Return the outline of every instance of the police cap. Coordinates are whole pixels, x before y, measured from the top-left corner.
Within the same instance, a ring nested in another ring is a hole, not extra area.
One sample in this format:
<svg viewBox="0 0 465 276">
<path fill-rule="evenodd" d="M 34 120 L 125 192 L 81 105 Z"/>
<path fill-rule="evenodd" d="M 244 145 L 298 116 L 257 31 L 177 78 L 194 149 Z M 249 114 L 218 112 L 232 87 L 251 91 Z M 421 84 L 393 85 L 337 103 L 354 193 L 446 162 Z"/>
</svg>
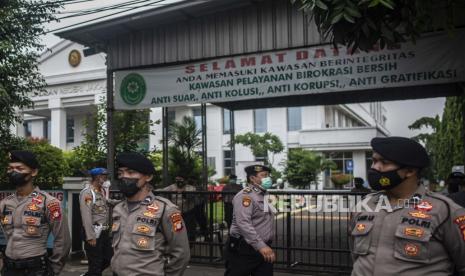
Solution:
<svg viewBox="0 0 465 276">
<path fill-rule="evenodd" d="M 106 175 L 108 174 L 107 170 L 104 168 L 94 168 L 90 170 L 89 169 L 89 173 L 91 176 Z"/>
<path fill-rule="evenodd" d="M 9 155 L 10 159 L 10 162 L 18 162 L 22 163 L 26 165 L 32 169 L 37 169 L 40 167 L 38 162 L 34 153 L 30 151 L 20 150 L 12 150 L 14 151 L 10 151 Z"/>
<path fill-rule="evenodd" d="M 146 175 L 153 175 L 155 174 L 155 170 L 153 164 L 149 159 L 142 155 L 138 153 L 132 152 L 124 152 L 126 153 L 121 153 L 117 155 L 116 160 L 118 167 L 126 167 L 130 169 L 134 170 Z"/>
<path fill-rule="evenodd" d="M 448 179 L 455 178 L 464 178 L 465 180 L 465 174 L 461 172 L 457 171 L 453 172 L 448 176 Z"/>
<path fill-rule="evenodd" d="M 260 172 L 264 171 L 271 172 L 271 169 L 269 167 L 262 165 L 250 165 L 252 166 L 248 166 L 244 169 L 247 175 L 254 175 Z"/>
<path fill-rule="evenodd" d="M 376 137 L 371 140 L 371 145 L 374 151 L 384 157 L 384 158 L 397 164 L 403 166 L 418 168 L 426 168 L 429 164 L 429 158 L 427 153 L 425 149 L 422 145 L 415 141 L 411 139 L 403 137 L 383 137 L 385 138 Z"/>
</svg>

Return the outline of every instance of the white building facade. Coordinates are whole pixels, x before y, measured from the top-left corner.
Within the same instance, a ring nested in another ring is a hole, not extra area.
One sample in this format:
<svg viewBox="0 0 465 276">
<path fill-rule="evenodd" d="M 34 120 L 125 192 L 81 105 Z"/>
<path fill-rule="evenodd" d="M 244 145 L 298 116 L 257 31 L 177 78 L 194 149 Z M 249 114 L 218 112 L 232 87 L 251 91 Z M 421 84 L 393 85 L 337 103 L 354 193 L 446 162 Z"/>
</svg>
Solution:
<svg viewBox="0 0 465 276">
<path fill-rule="evenodd" d="M 286 160 L 287 152 L 294 148 L 304 148 L 322 153 L 337 164 L 337 171 L 366 179 L 366 172 L 370 162 L 371 155 L 370 140 L 374 137 L 389 135 L 385 127 L 386 111 L 381 103 L 368 103 L 326 106 L 311 106 L 261 109 L 234 111 L 235 135 L 249 132 L 262 133 L 269 132 L 279 137 L 284 144 L 285 150 L 272 158 L 274 167 L 282 170 L 282 163 Z M 24 124 L 16 127 L 12 130 L 18 135 L 49 139 L 51 144 L 64 150 L 71 150 L 83 141 L 85 133 L 92 131 L 94 127 L 88 124 L 96 113 L 98 104 L 103 102 L 106 90 L 106 75 L 105 56 L 101 54 L 84 57 L 82 45 L 63 40 L 41 56 L 39 67 L 48 84 L 47 92 L 33 95 L 34 109 L 21 111 L 24 116 Z M 244 178 L 243 167 L 264 158 L 254 156 L 249 149 L 236 144 L 235 161 L 233 165 L 229 144 L 231 127 L 230 111 L 214 105 L 207 105 L 207 150 L 208 164 L 216 170 L 215 179 L 230 174 L 234 165 L 238 177 Z M 200 105 L 169 107 L 168 116 L 169 120 L 181 120 L 183 116 L 193 116 L 200 126 L 201 118 Z M 161 149 L 162 129 L 160 124 L 153 127 L 155 134 L 149 137 L 149 148 Z M 328 171 L 322 174 L 318 189 L 331 186 L 329 176 L 334 172 Z M 150 120 L 162 120 L 162 108 L 152 108 Z"/>
</svg>

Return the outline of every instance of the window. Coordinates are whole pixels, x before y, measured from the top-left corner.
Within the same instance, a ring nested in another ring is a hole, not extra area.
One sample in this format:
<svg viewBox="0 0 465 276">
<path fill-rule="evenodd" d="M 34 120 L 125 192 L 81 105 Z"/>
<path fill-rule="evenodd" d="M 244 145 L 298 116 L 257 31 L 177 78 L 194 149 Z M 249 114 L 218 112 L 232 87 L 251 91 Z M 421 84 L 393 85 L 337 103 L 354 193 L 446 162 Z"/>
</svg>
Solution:
<svg viewBox="0 0 465 276">
<path fill-rule="evenodd" d="M 194 108 L 193 111 L 194 120 L 196 124 L 196 129 L 199 131 L 203 130 L 202 129 L 202 122 L 201 109 L 199 108 Z"/>
<path fill-rule="evenodd" d="M 263 133 L 267 132 L 267 110 L 265 109 L 258 109 L 254 110 L 254 127 L 255 133 Z"/>
<path fill-rule="evenodd" d="M 50 141 L 51 135 L 51 121 L 49 120 L 44 120 L 43 123 L 43 137 L 48 140 Z"/>
<path fill-rule="evenodd" d="M 352 174 L 353 174 L 353 165 L 352 152 L 327 152 L 329 153 L 325 153 L 326 158 L 333 161 L 336 165 L 336 169 L 330 171 L 327 175 L 331 175 L 335 173 Z"/>
<path fill-rule="evenodd" d="M 255 156 L 255 161 L 260 162 L 266 163 L 265 162 L 267 158 L 267 155 L 266 154 L 262 156 Z"/>
<path fill-rule="evenodd" d="M 223 151 L 224 169 L 224 175 L 230 175 L 232 172 L 232 168 L 234 164 L 232 164 L 232 155 L 230 150 L 225 150 Z"/>
<path fill-rule="evenodd" d="M 32 135 L 32 122 L 28 121 L 26 123 L 25 121 L 23 125 L 24 127 L 24 131 L 25 137 L 31 137 Z"/>
<path fill-rule="evenodd" d="M 67 119 L 66 128 L 66 142 L 69 143 L 74 143 L 74 129 L 75 131 L 74 124 L 74 119 L 70 118 L 72 119 Z"/>
<path fill-rule="evenodd" d="M 288 131 L 297 131 L 302 129 L 302 124 L 301 107 L 291 107 L 287 109 L 288 129 Z"/>
<path fill-rule="evenodd" d="M 366 151 L 365 154 L 366 163 L 366 167 L 367 171 L 371 168 L 373 160 L 372 159 L 373 152 L 371 151 Z"/>
<path fill-rule="evenodd" d="M 216 170 L 216 161 L 215 157 L 207 157 L 207 165 L 210 169 L 215 170 Z"/>
<path fill-rule="evenodd" d="M 231 132 L 231 111 L 227 109 L 223 109 L 223 134 L 230 134 Z"/>
<path fill-rule="evenodd" d="M 170 124 L 175 121 L 176 112 L 173 110 L 168 110 L 167 114 L 167 118 L 168 124 Z"/>
</svg>

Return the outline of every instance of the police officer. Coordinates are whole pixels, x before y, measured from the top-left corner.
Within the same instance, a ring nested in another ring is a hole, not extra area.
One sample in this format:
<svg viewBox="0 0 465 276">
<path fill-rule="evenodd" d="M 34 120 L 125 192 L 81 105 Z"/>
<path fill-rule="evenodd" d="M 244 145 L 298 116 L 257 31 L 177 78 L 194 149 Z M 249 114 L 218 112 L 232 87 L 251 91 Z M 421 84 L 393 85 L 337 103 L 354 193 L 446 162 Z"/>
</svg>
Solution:
<svg viewBox="0 0 465 276">
<path fill-rule="evenodd" d="M 111 262 L 111 266 L 114 273 L 120 276 L 133 275 L 182 276 L 190 257 L 189 243 L 187 238 L 186 229 L 179 209 L 167 199 L 154 195 L 149 183 L 152 179 L 155 172 L 153 165 L 147 158 L 137 153 L 122 153 L 117 156 L 118 174 L 120 190 L 127 198 L 116 205 L 113 211 L 113 223 L 112 227 L 114 255 Z"/>
<path fill-rule="evenodd" d="M 378 276 L 389 275 L 451 275 L 454 269 L 461 275 L 465 275 L 465 210 L 446 197 L 426 190 L 424 186 L 419 183 L 420 171 L 429 165 L 429 158 L 424 148 L 418 143 L 410 139 L 401 137 L 390 137 L 388 138 L 375 138 L 370 142 L 373 149 L 373 163 L 368 173 L 368 180 L 371 187 L 378 192 L 367 196 L 357 207 L 351 215 L 350 229 L 350 244 L 354 261 L 352 275 L 374 275 Z"/>
<path fill-rule="evenodd" d="M 271 188 L 272 181 L 269 175 L 271 170 L 268 167 L 260 165 L 254 165 L 244 168 L 247 175 L 248 186 L 242 190 L 234 197 L 233 202 L 234 214 L 225 256 L 226 258 L 226 269 L 225 276 L 268 276 L 273 275 L 273 264 L 276 259 L 275 252 L 270 248 L 274 234 L 274 218 L 276 210 L 268 202 L 265 196 L 267 189 Z"/>
<path fill-rule="evenodd" d="M 102 275 L 102 273 L 110 264 L 113 253 L 109 232 L 109 221 L 110 217 L 109 208 L 105 194 L 105 191 L 102 185 L 107 181 L 107 170 L 103 168 L 94 168 L 88 172 L 92 179 L 90 185 L 82 190 L 80 194 L 80 208 L 85 237 L 85 249 L 88 261 L 88 272 L 84 275 L 89 276 L 95 276 Z"/>
<path fill-rule="evenodd" d="M 67 220 L 62 211 L 60 201 L 47 193 L 34 186 L 34 178 L 38 175 L 39 165 L 35 156 L 31 151 L 10 151 L 7 173 L 10 183 L 16 187 L 17 192 L 0 201 L 0 217 L 3 231 L 7 241 L 2 276 L 58 275 L 62 269 L 70 249 L 71 243 Z M 54 237 L 53 255 L 47 256 L 47 242 L 50 231 Z"/>
<path fill-rule="evenodd" d="M 168 186 L 162 189 L 164 191 L 168 191 L 173 192 L 171 196 L 171 200 L 179 207 L 182 212 L 182 216 L 186 224 L 187 231 L 188 237 L 190 241 L 194 241 L 196 236 L 196 220 L 195 208 L 197 200 L 194 194 L 183 194 L 183 192 L 193 192 L 197 190 L 193 185 L 189 185 L 186 180 L 183 176 L 175 176 L 175 183 Z"/>
</svg>

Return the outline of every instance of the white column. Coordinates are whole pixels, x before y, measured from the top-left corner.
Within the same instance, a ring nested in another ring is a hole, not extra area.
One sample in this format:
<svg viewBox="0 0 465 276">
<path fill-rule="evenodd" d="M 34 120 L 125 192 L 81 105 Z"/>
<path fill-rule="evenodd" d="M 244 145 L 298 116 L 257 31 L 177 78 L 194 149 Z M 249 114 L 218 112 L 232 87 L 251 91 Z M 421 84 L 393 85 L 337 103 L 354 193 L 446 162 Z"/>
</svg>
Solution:
<svg viewBox="0 0 465 276">
<path fill-rule="evenodd" d="M 61 99 L 49 99 L 49 107 L 51 110 L 51 144 L 56 147 L 63 149 L 66 149 L 66 112 L 61 103 Z"/>
<path fill-rule="evenodd" d="M 354 177 L 360 177 L 366 180 L 367 178 L 366 162 L 365 151 L 354 151 L 353 154 Z"/>
<path fill-rule="evenodd" d="M 154 148 L 161 150 L 162 148 L 162 144 L 160 143 L 162 139 L 163 134 L 162 113 L 162 109 L 163 108 L 160 107 L 156 108 L 151 108 L 150 116 L 150 120 L 155 121 L 153 122 L 159 121 L 161 122 L 150 127 L 150 132 L 154 132 L 156 134 L 154 135 L 150 135 L 149 138 L 149 149 L 151 150 Z"/>
<path fill-rule="evenodd" d="M 274 155 L 274 160 L 271 159 L 272 154 L 269 154 L 270 162 L 274 161 L 273 167 L 281 171 L 284 169 L 280 164 L 287 159 L 287 148 L 288 144 L 287 137 L 288 139 L 287 124 L 287 108 L 272 108 L 267 110 L 267 118 L 268 132 L 269 132 L 279 137 L 284 146 L 284 150 L 282 153 Z"/>
</svg>

